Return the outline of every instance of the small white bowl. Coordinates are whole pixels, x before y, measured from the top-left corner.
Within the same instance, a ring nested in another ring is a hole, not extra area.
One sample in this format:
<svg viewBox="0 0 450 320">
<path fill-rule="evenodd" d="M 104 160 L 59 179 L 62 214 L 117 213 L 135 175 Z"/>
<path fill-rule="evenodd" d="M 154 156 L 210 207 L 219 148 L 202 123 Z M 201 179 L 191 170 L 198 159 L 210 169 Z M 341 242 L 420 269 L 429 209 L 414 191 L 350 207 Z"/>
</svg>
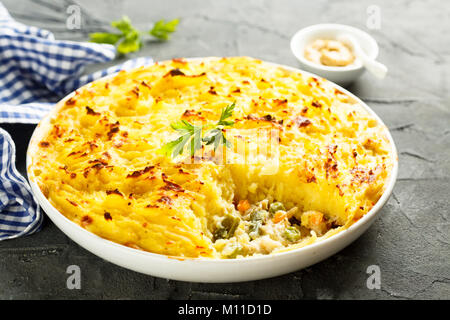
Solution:
<svg viewBox="0 0 450 320">
<path fill-rule="evenodd" d="M 316 74 L 331 81 L 344 86 L 349 84 L 355 80 L 366 70 L 358 59 L 353 63 L 347 66 L 339 67 L 326 66 L 314 63 L 306 59 L 304 55 L 305 47 L 313 41 L 317 39 L 336 39 L 340 34 L 347 33 L 353 36 L 359 43 L 361 47 L 369 57 L 375 59 L 378 55 L 379 49 L 377 43 L 374 38 L 367 33 L 359 29 L 350 26 L 338 24 L 317 24 L 305 28 L 298 31 L 291 39 L 291 51 L 300 63 L 302 69 Z"/>
</svg>

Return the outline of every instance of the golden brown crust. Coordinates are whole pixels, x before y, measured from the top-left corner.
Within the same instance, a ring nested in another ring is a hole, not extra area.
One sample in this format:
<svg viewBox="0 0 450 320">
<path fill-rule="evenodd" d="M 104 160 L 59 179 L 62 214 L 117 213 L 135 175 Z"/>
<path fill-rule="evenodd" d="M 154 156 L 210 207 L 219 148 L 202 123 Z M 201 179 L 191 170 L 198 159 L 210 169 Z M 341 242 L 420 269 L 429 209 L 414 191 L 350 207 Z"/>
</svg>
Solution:
<svg viewBox="0 0 450 320">
<path fill-rule="evenodd" d="M 30 150 L 32 157 L 30 175 L 38 184 L 52 204 L 67 217 L 92 232 L 116 242 L 150 251 L 174 256 L 211 257 L 220 256 L 212 241 L 212 227 L 216 218 L 233 211 L 235 199 L 247 199 L 253 203 L 269 197 L 300 207 L 303 211 L 316 210 L 332 217 L 339 225 L 348 226 L 369 211 L 382 194 L 393 166 L 392 151 L 383 126 L 345 94 L 321 79 L 309 77 L 250 58 L 238 57 L 198 61 L 174 60 L 127 72 L 121 72 L 115 77 L 97 81 L 76 91 L 73 95 L 60 102 L 48 121 L 44 123 Z M 242 154 L 227 151 L 234 163 L 225 165 L 218 162 L 221 156 L 204 147 L 202 155 L 192 158 L 201 163 L 186 163 L 183 156 L 174 163 L 156 151 L 175 136 L 170 124 L 181 119 L 202 124 L 216 122 L 222 108 L 235 101 L 237 106 L 233 115 L 234 126 L 225 133 L 237 145 L 241 142 L 250 147 L 254 146 L 253 138 L 248 133 L 252 128 L 277 131 L 279 157 L 278 170 L 274 172 L 267 168 L 268 161 L 255 158 L 250 162 L 243 161 Z"/>
</svg>

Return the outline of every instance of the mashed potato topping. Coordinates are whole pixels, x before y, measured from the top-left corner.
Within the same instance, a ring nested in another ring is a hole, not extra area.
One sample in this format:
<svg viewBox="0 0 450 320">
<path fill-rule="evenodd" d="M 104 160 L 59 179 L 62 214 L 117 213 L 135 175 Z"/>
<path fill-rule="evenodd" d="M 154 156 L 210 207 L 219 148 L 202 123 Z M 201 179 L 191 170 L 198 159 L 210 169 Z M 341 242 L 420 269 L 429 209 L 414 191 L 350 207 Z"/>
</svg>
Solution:
<svg viewBox="0 0 450 320">
<path fill-rule="evenodd" d="M 300 247 L 330 236 L 348 227 L 370 210 L 382 195 L 393 166 L 392 148 L 386 135 L 387 129 L 363 109 L 357 102 L 325 80 L 307 76 L 278 66 L 247 57 L 190 60 L 176 59 L 129 71 L 122 71 L 114 77 L 96 81 L 77 90 L 75 94 L 58 105 L 31 155 L 30 178 L 36 182 L 52 205 L 68 218 L 91 232 L 109 240 L 138 249 L 177 257 L 237 258 L 260 254 L 267 254 Z M 235 108 L 231 117 L 233 124 L 225 133 L 231 145 L 220 151 L 205 145 L 193 156 L 186 152 L 172 159 L 158 150 L 177 135 L 170 125 L 181 120 L 202 124 L 216 122 L 223 108 L 233 103 Z M 270 136 L 258 136 L 260 132 L 271 132 Z"/>
</svg>

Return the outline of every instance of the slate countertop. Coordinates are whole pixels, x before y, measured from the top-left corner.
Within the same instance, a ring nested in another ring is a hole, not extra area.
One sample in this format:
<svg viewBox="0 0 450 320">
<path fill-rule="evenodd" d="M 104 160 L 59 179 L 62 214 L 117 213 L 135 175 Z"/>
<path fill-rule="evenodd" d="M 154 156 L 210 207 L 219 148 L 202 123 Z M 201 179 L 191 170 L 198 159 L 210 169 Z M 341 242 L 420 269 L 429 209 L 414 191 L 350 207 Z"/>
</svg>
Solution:
<svg viewBox="0 0 450 320">
<path fill-rule="evenodd" d="M 450 287 L 450 38 L 446 24 L 450 16 L 450 5 L 443 1 L 377 1 L 375 9 L 380 13 L 380 29 L 369 29 L 373 1 L 243 1 L 183 0 L 147 1 L 118 0 L 96 1 L 27 1 L 3 0 L 4 5 L 18 21 L 52 30 L 58 39 L 86 40 L 89 33 L 105 28 L 109 22 L 126 14 L 142 29 L 150 28 L 153 22 L 162 18 L 182 18 L 179 28 L 170 41 L 148 43 L 142 51 L 129 57 L 148 55 L 158 60 L 180 57 L 245 55 L 296 67 L 297 63 L 289 48 L 290 37 L 299 29 L 312 24 L 328 22 L 348 24 L 365 30 L 375 37 L 380 47 L 379 59 L 389 67 L 388 77 L 381 82 L 366 73 L 348 89 L 367 102 L 389 127 L 398 148 L 400 165 L 398 180 L 392 196 L 371 228 L 355 242 L 337 254 L 314 266 L 281 277 L 244 283 L 224 284 L 204 284 L 181 282 L 151 277 L 121 268 L 92 255 L 69 239 L 47 219 L 41 232 L 31 236 L 0 242 L 0 299 L 233 299 L 237 298 L 254 299 L 450 299 Z M 19 170 L 24 173 L 26 147 L 34 127 L 29 125 L 0 125 L 11 133 L 18 149 L 17 164 Z M 75 4 L 81 8 L 82 22 L 80 30 L 67 30 L 66 23 L 68 6 Z M 79 265 L 82 277 L 81 289 L 69 290 L 66 285 L 68 265 Z M 381 289 L 367 288 L 368 266 L 379 266 L 381 274 Z M 106 66 L 93 66 L 88 72 Z"/>
</svg>

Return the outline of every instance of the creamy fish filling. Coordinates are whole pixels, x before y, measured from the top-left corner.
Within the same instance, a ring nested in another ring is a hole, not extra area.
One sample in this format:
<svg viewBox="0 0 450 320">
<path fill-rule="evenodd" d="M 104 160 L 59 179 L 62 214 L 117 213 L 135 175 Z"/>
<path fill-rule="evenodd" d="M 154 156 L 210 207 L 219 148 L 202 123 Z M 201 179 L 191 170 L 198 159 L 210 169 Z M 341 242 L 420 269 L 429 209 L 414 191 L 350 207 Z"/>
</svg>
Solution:
<svg viewBox="0 0 450 320">
<path fill-rule="evenodd" d="M 318 211 L 311 210 L 302 212 L 296 205 L 288 208 L 280 201 L 272 201 L 266 199 L 251 205 L 247 200 L 240 200 L 236 205 L 236 210 L 231 214 L 222 217 L 218 217 L 214 226 L 213 237 L 214 246 L 219 254 L 224 258 L 230 259 L 249 256 L 257 254 L 269 254 L 276 250 L 298 243 L 306 238 L 320 236 L 339 226 L 333 218 Z"/>
</svg>

